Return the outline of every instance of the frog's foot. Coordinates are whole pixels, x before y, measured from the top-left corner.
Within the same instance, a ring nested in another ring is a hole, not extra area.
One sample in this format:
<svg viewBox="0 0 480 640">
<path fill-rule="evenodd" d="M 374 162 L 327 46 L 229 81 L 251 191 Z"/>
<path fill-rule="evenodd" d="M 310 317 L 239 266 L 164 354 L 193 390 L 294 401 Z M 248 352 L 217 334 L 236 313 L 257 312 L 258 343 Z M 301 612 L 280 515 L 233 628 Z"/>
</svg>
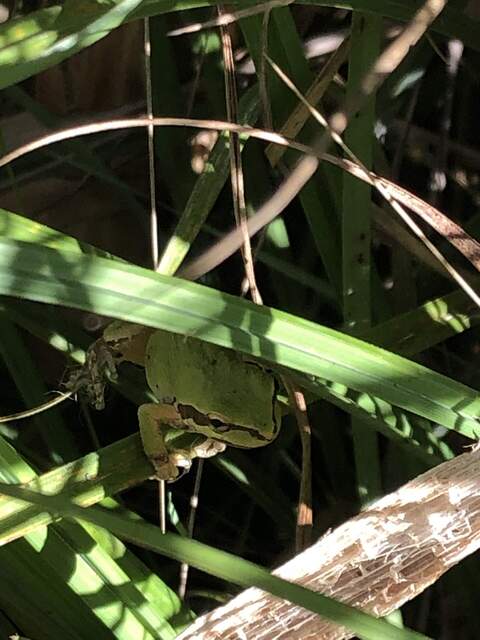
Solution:
<svg viewBox="0 0 480 640">
<path fill-rule="evenodd" d="M 210 438 L 206 438 L 202 443 L 194 446 L 193 449 L 195 457 L 204 458 L 209 458 L 214 456 L 225 451 L 226 447 L 225 443 Z"/>
<path fill-rule="evenodd" d="M 192 457 L 196 457 L 192 453 L 186 450 L 177 450 L 174 452 L 169 453 L 167 457 L 161 457 L 149 458 L 155 470 L 155 475 L 150 479 L 162 480 L 168 482 L 173 482 L 179 479 L 189 472 L 192 465 Z"/>
<path fill-rule="evenodd" d="M 175 466 L 175 478 L 172 478 L 168 481 L 173 481 L 179 479 L 189 472 L 192 466 L 192 458 L 193 456 L 191 451 L 183 450 L 177 450 L 170 453 L 169 456 L 169 464 Z"/>
<path fill-rule="evenodd" d="M 161 463 L 155 460 L 151 460 L 156 470 L 156 478 L 170 482 L 178 480 L 190 471 L 192 464 L 192 460 L 197 457 L 200 458 L 209 458 L 223 452 L 226 448 L 225 444 L 213 439 L 208 438 L 200 444 L 195 446 L 190 450 L 178 449 L 169 453 L 168 460 Z"/>
<path fill-rule="evenodd" d="M 65 386 L 70 390 L 75 392 L 82 390 L 85 394 L 89 402 L 98 409 L 104 408 L 104 391 L 107 379 L 115 380 L 117 377 L 115 358 L 109 346 L 100 338 L 87 349 L 85 364 L 73 371 Z"/>
<path fill-rule="evenodd" d="M 191 462 L 189 459 L 187 464 L 185 460 L 176 459 L 176 454 L 171 454 L 166 457 L 150 457 L 149 459 L 155 471 L 155 473 L 150 479 L 162 480 L 168 482 L 173 482 L 177 480 L 189 470 L 191 466 Z M 178 468 L 185 469 L 185 472 L 180 473 Z"/>
</svg>

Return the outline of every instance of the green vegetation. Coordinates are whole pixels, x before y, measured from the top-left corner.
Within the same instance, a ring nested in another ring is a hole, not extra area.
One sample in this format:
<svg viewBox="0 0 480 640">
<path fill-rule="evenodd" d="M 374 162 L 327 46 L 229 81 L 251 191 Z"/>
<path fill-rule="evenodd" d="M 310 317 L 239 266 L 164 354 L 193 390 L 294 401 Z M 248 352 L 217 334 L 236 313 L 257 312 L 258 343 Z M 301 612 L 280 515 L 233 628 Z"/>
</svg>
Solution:
<svg viewBox="0 0 480 640">
<path fill-rule="evenodd" d="M 312 430 L 312 474 L 315 538 L 426 469 L 456 455 L 480 433 L 478 309 L 372 186 L 325 161 L 279 216 L 252 239 L 256 279 L 265 305 L 254 305 L 243 289 L 244 269 L 239 251 L 193 282 L 181 278 L 181 270 L 234 227 L 227 132 L 205 143 L 192 124 L 154 127 L 157 229 L 152 231 L 146 127 L 127 127 L 62 139 L 0 165 L 0 415 L 14 413 L 46 402 L 48 390 L 61 390 L 71 368 L 79 365 L 109 319 L 119 319 L 199 338 L 258 359 L 305 391 Z M 475 596 L 480 586 L 475 559 L 469 558 L 402 610 L 403 626 L 394 626 L 271 576 L 267 570 L 293 555 L 302 452 L 295 418 L 279 381 L 283 416 L 281 433 L 271 445 L 252 451 L 231 448 L 205 464 L 193 541 L 186 535 L 194 471 L 167 487 L 167 535 L 158 529 L 158 489 L 138 436 L 137 405 L 152 401 L 142 370 L 128 362 L 107 391 L 105 411 L 92 410 L 82 398 L 23 421 L 0 424 L 0 484 L 28 484 L 27 489 L 0 487 L 0 637 L 15 633 L 34 638 L 174 638 L 199 614 L 228 599 L 239 586 L 255 585 L 345 625 L 363 639 L 449 637 L 473 638 L 479 622 Z M 214 3 L 167 0 L 69 0 L 42 4 L 27 0 L 7 3 L 11 18 L 0 25 L 1 153 L 72 124 L 130 117 L 145 113 L 143 20 L 149 18 L 153 113 L 158 116 L 224 121 L 226 117 L 222 48 L 217 26 L 172 37 L 172 31 L 217 17 Z M 389 73 L 352 118 L 343 140 L 366 168 L 410 189 L 476 236 L 478 225 L 478 181 L 480 157 L 475 148 L 480 26 L 461 0 L 451 0 L 429 29 Z M 242 18 L 231 29 L 236 60 L 240 125 L 272 129 L 308 147 L 324 130 L 267 61 L 267 55 L 324 116 L 355 100 L 366 72 L 422 3 L 409 0 L 357 0 L 349 2 L 310 1 L 265 7 Z M 244 131 L 240 137 L 247 213 L 258 212 L 305 155 L 256 139 Z M 442 253 L 474 287 L 474 269 L 443 237 L 420 224 Z M 329 60 L 339 42 L 326 54 L 312 51 L 328 43 L 327 33 L 343 37 L 351 29 L 350 40 Z M 179 561 L 192 565 L 184 601 L 177 596 Z M 161 255 L 156 273 L 151 267 L 152 233 L 156 235 Z M 258 3 L 236 0 L 228 10 L 253 8 Z M 337 157 L 345 156 L 338 144 L 327 149 Z"/>
</svg>

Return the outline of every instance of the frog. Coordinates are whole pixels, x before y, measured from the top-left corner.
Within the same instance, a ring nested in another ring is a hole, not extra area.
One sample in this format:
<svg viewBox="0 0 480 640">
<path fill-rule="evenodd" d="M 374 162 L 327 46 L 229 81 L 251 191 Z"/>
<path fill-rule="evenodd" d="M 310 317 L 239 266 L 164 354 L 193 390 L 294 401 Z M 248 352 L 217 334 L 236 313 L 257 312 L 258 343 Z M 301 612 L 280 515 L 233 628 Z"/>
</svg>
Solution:
<svg viewBox="0 0 480 640">
<path fill-rule="evenodd" d="M 144 450 L 154 469 L 153 479 L 173 482 L 189 470 L 195 458 L 209 458 L 223 452 L 227 446 L 250 449 L 267 445 L 275 439 L 279 431 L 281 416 L 276 398 L 278 387 L 276 378 L 266 367 L 234 350 L 212 344 L 197 337 L 134 325 L 118 321 L 110 324 L 104 331 L 96 351 L 111 354 L 100 359 L 111 371 L 113 359 L 116 366 L 125 361 L 144 367 L 148 385 L 154 396 L 155 402 L 142 404 L 138 409 L 138 422 Z M 99 384 L 91 386 L 98 391 Z"/>
</svg>

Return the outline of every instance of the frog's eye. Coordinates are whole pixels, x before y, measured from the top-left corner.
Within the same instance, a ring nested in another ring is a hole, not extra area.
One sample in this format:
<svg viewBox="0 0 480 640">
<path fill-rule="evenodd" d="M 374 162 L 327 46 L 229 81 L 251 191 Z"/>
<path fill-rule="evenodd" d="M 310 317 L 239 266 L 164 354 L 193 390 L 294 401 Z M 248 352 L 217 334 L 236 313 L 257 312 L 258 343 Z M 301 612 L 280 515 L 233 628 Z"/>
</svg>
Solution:
<svg viewBox="0 0 480 640">
<path fill-rule="evenodd" d="M 195 409 L 193 406 L 189 405 L 178 404 L 177 408 L 180 414 L 183 419 L 190 419 L 194 420 L 196 425 L 203 426 L 210 426 L 210 421 L 208 416 Z"/>
<path fill-rule="evenodd" d="M 210 419 L 210 425 L 214 428 L 216 432 L 220 433 L 225 432 L 230 430 L 230 429 L 229 425 L 225 424 L 225 422 L 219 419 L 211 418 Z"/>
</svg>

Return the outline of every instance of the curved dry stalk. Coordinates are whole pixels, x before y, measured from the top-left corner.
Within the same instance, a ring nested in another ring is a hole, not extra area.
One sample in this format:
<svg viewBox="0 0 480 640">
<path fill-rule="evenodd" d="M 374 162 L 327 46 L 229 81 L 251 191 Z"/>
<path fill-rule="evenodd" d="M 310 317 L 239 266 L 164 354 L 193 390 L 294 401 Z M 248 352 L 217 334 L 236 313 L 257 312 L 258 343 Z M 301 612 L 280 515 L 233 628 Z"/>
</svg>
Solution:
<svg viewBox="0 0 480 640">
<path fill-rule="evenodd" d="M 385 178 L 366 171 L 354 162 L 340 158 L 293 140 L 274 132 L 224 121 L 186 118 L 156 117 L 152 118 L 142 117 L 103 121 L 71 127 L 43 136 L 12 151 L 0 158 L 0 168 L 29 153 L 55 143 L 81 136 L 110 131 L 132 128 L 144 128 L 150 126 L 184 126 L 201 129 L 230 131 L 296 150 L 311 157 L 316 166 L 317 158 L 330 163 L 373 185 L 381 186 L 388 191 L 391 197 L 421 217 L 434 229 L 458 249 L 480 273 L 480 244 L 461 227 L 437 209 L 406 189 Z M 243 241 L 241 232 L 235 229 L 228 234 L 219 242 L 180 272 L 181 277 L 194 280 L 213 268 L 235 252 L 241 245 Z M 274 209 L 261 210 L 249 219 L 248 227 L 251 237 L 273 219 L 281 210 Z M 274 198 L 283 199 L 283 194 L 274 194 Z M 291 196 L 296 196 L 295 185 L 293 185 Z"/>
<path fill-rule="evenodd" d="M 480 450 L 476 449 L 435 467 L 373 504 L 366 510 L 323 537 L 314 545 L 278 569 L 275 574 L 378 616 L 386 615 L 419 594 L 450 568 L 480 547 Z M 225 605 L 198 619 L 178 640 L 206 640 L 212 638 L 223 640 L 287 637 L 291 640 L 343 640 L 353 636 L 347 630 L 324 620 L 319 616 L 256 589 L 248 589 Z"/>
<path fill-rule="evenodd" d="M 52 399 L 42 404 L 27 410 L 3 416 L 0 416 L 0 424 L 6 423 L 34 416 L 47 410 L 48 410 L 70 398 L 75 394 L 75 391 L 69 391 L 60 393 Z"/>
<path fill-rule="evenodd" d="M 213 19 L 201 22 L 194 23 L 171 31 L 166 34 L 169 36 L 177 36 L 194 33 L 201 30 L 219 26 L 223 27 L 231 24 L 243 18 L 249 17 L 276 8 L 287 6 L 295 1 L 293 0 L 271 0 L 267 2 L 247 8 L 229 12 L 225 12 Z"/>
<path fill-rule="evenodd" d="M 311 444 L 312 432 L 308 414 L 307 405 L 304 394 L 287 376 L 283 375 L 282 380 L 289 396 L 290 404 L 293 409 L 301 442 L 302 456 L 301 478 L 298 503 L 296 530 L 295 550 L 298 553 L 305 549 L 311 544 L 313 531 L 312 471 L 312 457 Z"/>
<path fill-rule="evenodd" d="M 109 120 L 71 127 L 43 136 L 12 151 L 0 158 L 0 168 L 32 152 L 52 144 L 77 137 L 121 129 L 148 127 L 152 124 L 157 127 L 191 127 L 197 129 L 202 129 L 230 131 L 268 142 L 288 147 L 312 157 L 313 162 L 317 162 L 316 158 L 330 163 L 366 182 L 383 186 L 394 199 L 421 217 L 434 229 L 458 249 L 480 273 L 480 244 L 461 227 L 440 211 L 403 187 L 370 171 L 366 173 L 364 169 L 352 161 L 337 157 L 291 139 L 274 132 L 224 121 L 188 118 L 166 118 L 142 116 L 137 118 L 124 118 L 117 120 Z M 235 230 L 228 234 L 210 250 L 205 252 L 198 260 L 181 272 L 182 277 L 194 280 L 207 271 L 212 269 L 238 249 L 242 243 L 241 233 Z M 274 218 L 262 215 L 260 211 L 248 220 L 249 234 L 253 235 Z M 212 254 L 218 255 L 215 261 Z"/>
</svg>

